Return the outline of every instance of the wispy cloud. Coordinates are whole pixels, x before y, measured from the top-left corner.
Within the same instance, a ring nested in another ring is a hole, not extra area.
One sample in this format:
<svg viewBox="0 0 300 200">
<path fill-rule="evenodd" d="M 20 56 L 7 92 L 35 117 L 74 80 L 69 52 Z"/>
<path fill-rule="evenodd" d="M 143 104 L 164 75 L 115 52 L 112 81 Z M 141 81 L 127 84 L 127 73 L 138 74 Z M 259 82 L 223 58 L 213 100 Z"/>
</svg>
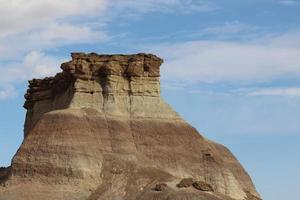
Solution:
<svg viewBox="0 0 300 200">
<path fill-rule="evenodd" d="M 75 23 L 72 19 L 76 17 L 84 17 L 88 18 L 104 11 L 106 7 L 106 0 L 86 0 L 83 7 L 82 5 L 82 1 L 76 0 L 47 0 L 43 1 L 35 0 L 28 0 L 4 1 L 0 0 L 0 12 L 4 17 L 0 18 L 0 24 L 1 28 L 0 33 L 0 60 L 13 60 L 22 59 L 22 57 L 32 51 L 43 50 L 49 48 L 57 48 L 63 45 L 70 44 L 85 43 L 89 41 L 93 41 L 97 42 L 102 41 L 106 41 L 108 37 L 106 33 L 99 27 L 93 27 L 84 21 Z"/>
<path fill-rule="evenodd" d="M 79 16 L 94 15 L 97 11 L 105 9 L 105 0 L 89 0 L 85 1 L 84 6 L 82 6 L 82 1 L 78 0 L 46 0 L 42 1 L 36 0 L 22 0 L 8 1 L 0 0 L 0 10 L 4 17 L 0 18 L 1 31 L 0 35 L 16 34 L 14 32 L 23 32 L 30 31 L 37 28 L 46 28 L 50 24 L 54 22 L 59 23 L 59 20 L 65 20 L 69 17 Z"/>
<path fill-rule="evenodd" d="M 294 87 L 290 88 L 263 88 L 255 90 L 251 92 L 247 93 L 247 95 L 252 96 L 300 96 L 300 88 Z"/>
<path fill-rule="evenodd" d="M 52 75 L 58 71 L 59 69 L 60 64 L 64 59 L 59 57 L 55 57 L 47 56 L 45 53 L 36 51 L 29 52 L 31 53 L 26 54 L 23 60 L 19 62 L 15 62 L 0 66 L 0 74 L 3 75 L 0 80 L 0 84 L 12 84 L 17 83 L 21 81 L 25 81 L 34 77 L 39 78 Z"/>
<path fill-rule="evenodd" d="M 25 55 L 22 61 L 13 62 L 5 65 L 3 64 L 0 68 L 1 79 L 0 80 L 0 100 L 8 99 L 16 96 L 17 92 L 16 91 L 15 86 L 21 82 L 34 78 L 40 78 L 50 76 L 54 74 L 59 71 L 60 62 L 61 63 L 66 59 L 58 57 L 53 57 L 49 56 L 42 52 L 32 51 Z"/>
<path fill-rule="evenodd" d="M 278 2 L 281 4 L 290 6 L 299 5 L 300 5 L 300 1 L 296 0 L 282 0 Z"/>
<path fill-rule="evenodd" d="M 216 10 L 218 8 L 216 4 L 211 1 L 203 0 L 166 0 L 162 1 L 152 0 L 145 0 L 141 1 L 133 0 L 114 0 L 116 1 L 111 1 L 111 4 L 108 3 L 110 7 L 115 8 L 119 11 L 124 12 L 130 12 L 133 10 L 137 13 L 160 12 L 168 12 L 166 13 L 175 12 L 185 13 L 200 12 L 208 12 Z"/>
<path fill-rule="evenodd" d="M 243 23 L 242 23 L 238 21 L 228 21 L 221 25 L 217 26 L 213 26 L 205 28 L 202 32 L 204 33 L 202 34 L 235 34 L 244 32 L 253 31 L 257 29 L 256 27 Z"/>
<path fill-rule="evenodd" d="M 12 98 L 16 96 L 17 94 L 17 93 L 14 87 L 10 85 L 2 85 L 0 88 L 0 100 L 4 100 Z"/>
<path fill-rule="evenodd" d="M 91 42 L 96 43 L 108 41 L 111 34 L 107 34 L 107 26 L 112 20 L 124 20 L 124 15 L 141 15 L 150 12 L 178 12 L 182 13 L 189 12 L 205 12 L 215 9 L 215 5 L 209 1 L 183 0 L 168 0 L 164 1 L 148 0 L 139 1 L 137 0 L 117 0 L 113 1 L 105 0 L 88 0 L 84 2 L 84 7 L 81 0 L 24 0 L 8 1 L 0 0 L 0 12 L 4 17 L 0 18 L 0 60 L 14 60 L 21 57 L 31 51 L 41 51 L 51 48 L 58 48 L 64 45 L 71 44 L 78 44 Z"/>
<path fill-rule="evenodd" d="M 2 87 L 0 94 L 0 100 L 8 98 L 15 93 L 14 86 L 21 82 L 34 77 L 40 77 L 54 75 L 59 69 L 59 65 L 64 59 L 50 56 L 43 52 L 53 49 L 58 49 L 66 45 L 84 44 L 91 43 L 95 44 L 109 41 L 111 36 L 107 31 L 107 27 L 110 22 L 114 20 L 120 20 L 119 16 L 130 15 L 130 13 L 136 13 L 133 15 L 141 15 L 151 12 L 178 12 L 182 13 L 201 12 L 207 12 L 215 9 L 215 5 L 207 1 L 183 0 L 168 0 L 164 1 L 148 0 L 139 1 L 135 0 L 117 0 L 113 1 L 105 0 L 86 0 L 83 5 L 82 1 L 78 0 L 20 0 L 10 1 L 0 0 L 0 9 L 1 15 L 6 17 L 0 18 L 0 75 L 1 73 L 0 86 Z"/>
<path fill-rule="evenodd" d="M 151 0 L 116 0 L 112 1 L 106 0 L 86 0 L 83 7 L 81 0 L 22 0 L 10 1 L 0 0 L 0 9 L 1 15 L 6 17 L 0 18 L 0 61 L 4 59 L 14 59 L 31 51 L 38 50 L 43 50 L 49 48 L 57 48 L 67 44 L 78 44 L 91 42 L 96 43 L 108 41 L 110 37 L 106 30 L 107 25 L 113 20 L 123 20 L 125 15 L 140 15 L 151 12 L 177 12 L 182 13 L 189 12 L 207 12 L 215 9 L 215 5 L 209 1 L 183 0 L 167 0 L 163 1 Z"/>
<path fill-rule="evenodd" d="M 271 81 L 277 78 L 300 75 L 300 31 L 290 32 L 277 36 L 267 36 L 263 39 L 259 39 L 243 42 L 220 41 L 210 40 L 203 40 L 160 45 L 149 48 L 153 51 L 166 58 L 166 62 L 162 68 L 163 78 L 167 80 L 192 81 L 198 81 L 212 83 L 216 82 L 229 81 L 259 82 L 266 81 Z"/>
</svg>

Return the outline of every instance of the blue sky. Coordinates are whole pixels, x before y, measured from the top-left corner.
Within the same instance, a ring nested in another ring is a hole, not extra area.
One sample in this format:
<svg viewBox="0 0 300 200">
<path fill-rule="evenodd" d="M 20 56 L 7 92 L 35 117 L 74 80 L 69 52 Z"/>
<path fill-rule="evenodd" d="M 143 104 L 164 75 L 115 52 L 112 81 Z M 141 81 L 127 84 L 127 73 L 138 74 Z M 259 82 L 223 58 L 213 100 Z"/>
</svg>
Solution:
<svg viewBox="0 0 300 200">
<path fill-rule="evenodd" d="M 87 0 L 83 1 L 78 0 L 0 0 L 0 149 L 0 165 L 7 166 L 23 139 L 23 125 L 25 112 L 22 108 L 23 102 L 23 95 L 26 89 L 28 79 L 53 75 L 59 70 L 60 63 L 70 59 L 70 52 L 75 51 L 106 53 L 126 53 L 147 52 L 154 53 L 165 59 L 162 69 L 162 93 L 165 99 L 189 122 L 207 137 L 224 144 L 232 150 L 252 176 L 257 188 L 265 200 L 297 199 L 300 186 L 300 156 L 300 84 L 300 0 L 209 0 Z"/>
</svg>

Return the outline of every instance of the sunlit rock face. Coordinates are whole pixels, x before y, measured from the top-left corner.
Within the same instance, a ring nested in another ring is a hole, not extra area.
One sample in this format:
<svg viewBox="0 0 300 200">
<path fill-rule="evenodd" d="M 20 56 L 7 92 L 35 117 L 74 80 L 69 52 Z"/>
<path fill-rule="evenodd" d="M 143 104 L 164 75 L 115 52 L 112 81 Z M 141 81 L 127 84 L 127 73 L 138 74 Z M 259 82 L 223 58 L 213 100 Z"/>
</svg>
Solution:
<svg viewBox="0 0 300 200">
<path fill-rule="evenodd" d="M 29 81 L 29 88 L 25 96 L 26 100 L 24 106 L 27 110 L 24 132 L 24 141 L 12 161 L 11 168 L 0 169 L 0 200 L 104 200 L 252 200 L 260 200 L 259 196 L 248 174 L 228 149 L 205 138 L 186 122 L 167 104 L 163 101 L 160 95 L 160 66 L 163 61 L 156 56 L 149 54 L 121 55 L 105 55 L 77 53 L 72 53 L 72 61 L 62 64 L 62 72 L 53 77 L 42 79 L 36 79 Z"/>
</svg>

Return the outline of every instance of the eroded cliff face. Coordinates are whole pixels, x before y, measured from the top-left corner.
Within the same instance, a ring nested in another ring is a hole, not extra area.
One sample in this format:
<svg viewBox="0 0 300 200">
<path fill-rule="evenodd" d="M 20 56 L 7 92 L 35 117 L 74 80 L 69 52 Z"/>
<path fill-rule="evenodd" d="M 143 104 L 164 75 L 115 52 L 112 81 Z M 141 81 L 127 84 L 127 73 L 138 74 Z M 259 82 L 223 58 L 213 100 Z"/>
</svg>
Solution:
<svg viewBox="0 0 300 200">
<path fill-rule="evenodd" d="M 24 141 L 14 158 L 10 169 L 5 171 L 5 179 L 0 177 L 0 200 L 70 199 L 89 200 L 166 200 L 172 199 L 183 200 L 201 199 L 206 200 L 231 199 L 242 200 L 258 200 L 259 196 L 249 176 L 230 151 L 223 146 L 207 140 L 188 124 L 161 99 L 160 94 L 159 72 L 162 60 L 154 55 L 147 54 L 125 55 L 105 55 L 72 53 L 72 61 L 62 64 L 63 72 L 58 74 L 54 77 L 31 81 L 27 92 L 25 106 L 27 113 L 24 131 L 25 135 Z M 180 182 L 185 182 L 182 188 Z"/>
<path fill-rule="evenodd" d="M 29 88 L 25 96 L 26 100 L 24 107 L 28 109 L 25 127 L 25 135 L 29 132 L 36 122 L 47 112 L 60 109 L 73 108 L 92 108 L 106 115 L 115 116 L 137 118 L 153 118 L 180 119 L 177 113 L 172 110 L 160 97 L 160 84 L 159 80 L 160 72 L 160 66 L 163 61 L 159 58 L 153 55 L 145 54 L 129 55 L 105 55 L 74 53 L 72 55 L 72 61 L 62 64 L 63 72 L 58 74 L 53 78 L 48 78 L 41 80 L 35 79 L 29 82 Z"/>
</svg>

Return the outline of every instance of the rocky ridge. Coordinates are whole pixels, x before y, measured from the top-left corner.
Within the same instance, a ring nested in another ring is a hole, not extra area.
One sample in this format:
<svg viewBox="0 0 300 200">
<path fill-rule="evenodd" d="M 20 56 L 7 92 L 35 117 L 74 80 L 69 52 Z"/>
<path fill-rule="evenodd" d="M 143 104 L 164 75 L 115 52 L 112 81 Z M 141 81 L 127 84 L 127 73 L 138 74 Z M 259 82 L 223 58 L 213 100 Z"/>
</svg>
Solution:
<svg viewBox="0 0 300 200">
<path fill-rule="evenodd" d="M 199 199 L 208 200 L 259 200 L 260 198 L 248 174 L 227 148 L 206 139 L 180 117 L 160 96 L 160 66 L 164 60 L 150 54 L 118 55 L 105 55 L 77 53 L 73 53 L 71 61 L 61 64 L 62 72 L 53 77 L 42 79 L 36 79 L 29 81 L 29 88 L 25 96 L 26 100 L 24 106 L 27 110 L 24 132 L 24 141 L 14 158 L 9 170 L 0 169 L 0 180 L 3 184 L 0 188 L 0 200 L 36 200 L 40 199 L 79 200 L 193 200 Z"/>
</svg>

